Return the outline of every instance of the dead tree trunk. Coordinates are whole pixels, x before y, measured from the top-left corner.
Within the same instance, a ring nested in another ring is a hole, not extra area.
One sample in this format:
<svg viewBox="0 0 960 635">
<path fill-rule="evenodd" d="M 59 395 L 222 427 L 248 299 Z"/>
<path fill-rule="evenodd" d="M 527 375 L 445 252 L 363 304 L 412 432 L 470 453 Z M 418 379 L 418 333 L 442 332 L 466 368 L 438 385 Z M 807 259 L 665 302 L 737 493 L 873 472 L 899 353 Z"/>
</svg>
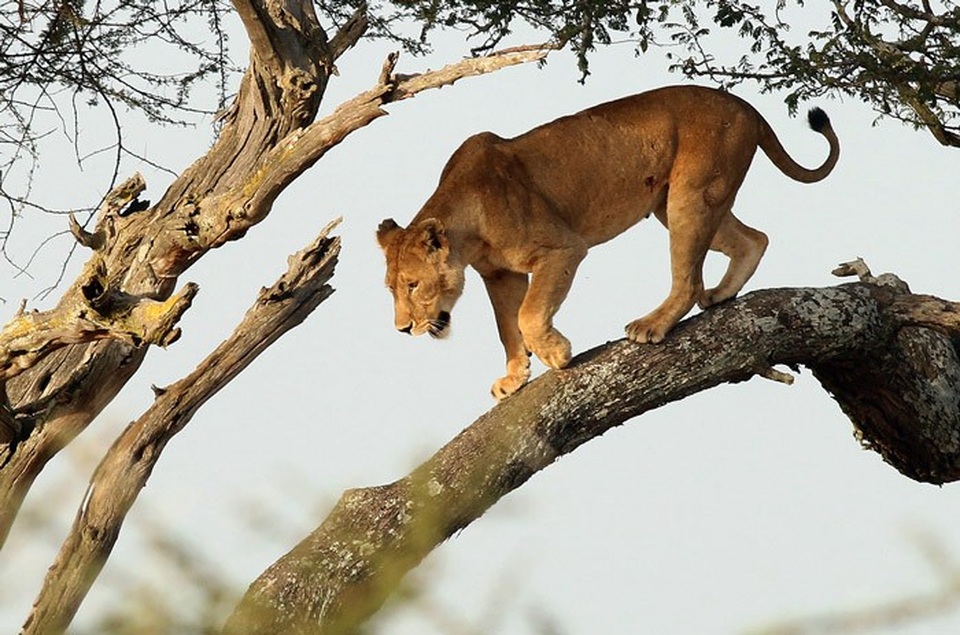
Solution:
<svg viewBox="0 0 960 635">
<path fill-rule="evenodd" d="M 323 524 L 254 582 L 226 626 L 226 634 L 306 633 L 329 634 L 352 633 L 400 583 L 401 578 L 438 544 L 479 517 L 487 508 L 558 458 L 617 425 L 651 410 L 721 384 L 744 381 L 756 375 L 790 383 L 793 378 L 772 365 L 808 366 L 850 418 L 863 445 L 879 452 L 886 461 L 911 478 L 936 484 L 960 479 L 960 363 L 953 338 L 960 334 L 960 304 L 912 294 L 892 277 L 877 281 L 864 272 L 864 281 L 825 289 L 784 289 L 760 291 L 711 309 L 679 325 L 663 344 L 642 346 L 622 340 L 579 355 L 568 369 L 547 373 L 473 423 L 410 475 L 385 486 L 347 490 Z"/>
<path fill-rule="evenodd" d="M 373 88 L 340 105 L 331 115 L 313 122 L 334 61 L 363 35 L 367 23 L 362 9 L 328 41 L 308 0 L 234 0 L 252 42 L 251 62 L 232 108 L 224 115 L 224 126 L 213 148 L 176 179 L 157 204 L 136 213 L 122 214 L 146 187 L 139 174 L 112 191 L 101 207 L 93 233 L 71 225 L 77 240 L 94 252 L 81 274 L 54 309 L 41 313 L 22 313 L 0 331 L 0 546 L 4 541 L 27 492 L 48 461 L 84 429 L 136 371 L 149 344 L 167 345 L 179 336 L 175 324 L 198 289 L 192 284 L 173 294 L 179 276 L 208 251 L 240 237 L 266 217 L 280 192 L 352 132 L 386 114 L 382 106 L 469 77 L 544 58 L 550 47 L 522 47 L 466 60 L 423 74 L 395 75 L 396 54 L 387 59 Z"/>
<path fill-rule="evenodd" d="M 46 312 L 22 312 L 0 331 L 0 545 L 4 541 L 30 487 L 47 462 L 89 424 L 137 370 L 149 344 L 169 345 L 180 335 L 176 324 L 198 290 L 192 283 L 175 292 L 179 276 L 208 251 L 241 237 L 270 213 L 278 194 L 349 134 L 386 114 L 382 106 L 469 77 L 544 58 L 551 47 L 521 47 L 461 61 L 435 71 L 409 75 L 394 74 L 397 55 L 389 55 L 371 89 L 340 105 L 330 116 L 314 121 L 336 60 L 362 37 L 368 24 L 363 6 L 331 37 L 321 28 L 310 0 L 233 0 L 251 43 L 250 63 L 232 107 L 222 116 L 222 130 L 210 151 L 188 168 L 153 206 L 137 201 L 147 184 L 136 174 L 105 197 L 92 232 L 71 221 L 71 230 L 78 241 L 93 252 L 76 282 L 67 290 L 56 307 Z M 212 374 L 204 387 L 193 381 L 159 397 L 148 413 L 121 435 L 99 466 L 69 536 L 49 572 L 24 632 L 56 633 L 65 629 L 110 552 L 124 518 L 169 438 L 183 427 L 198 406 L 231 377 Z M 244 357 L 226 366 L 236 373 L 250 360 Z M 270 323 L 254 335 L 267 336 Z"/>
<path fill-rule="evenodd" d="M 155 303 L 162 305 L 171 296 L 180 274 L 209 250 L 240 237 L 268 214 L 278 193 L 324 153 L 318 147 L 297 166 L 275 158 L 294 135 L 300 135 L 315 118 L 334 60 L 361 36 L 366 25 L 361 13 L 330 40 L 317 22 L 312 3 L 300 0 L 235 0 L 251 41 L 251 62 L 215 145 L 172 184 L 160 201 L 142 212 L 120 214 L 147 187 L 141 178 L 131 179 L 108 195 L 91 234 L 73 225 L 75 237 L 94 252 L 80 276 L 51 312 L 20 315 L 0 333 L 0 382 L 6 381 L 6 393 L 20 433 L 0 451 L 0 540 L 2 544 L 28 490 L 46 462 L 83 430 L 135 372 L 149 344 L 166 344 L 176 337 L 173 323 L 179 315 L 171 313 L 167 331 L 152 333 Z M 271 16 L 285 16 L 290 24 L 270 21 Z M 23 332 L 30 336 L 25 342 L 14 337 Z M 196 291 L 187 286 L 187 296 Z"/>
</svg>

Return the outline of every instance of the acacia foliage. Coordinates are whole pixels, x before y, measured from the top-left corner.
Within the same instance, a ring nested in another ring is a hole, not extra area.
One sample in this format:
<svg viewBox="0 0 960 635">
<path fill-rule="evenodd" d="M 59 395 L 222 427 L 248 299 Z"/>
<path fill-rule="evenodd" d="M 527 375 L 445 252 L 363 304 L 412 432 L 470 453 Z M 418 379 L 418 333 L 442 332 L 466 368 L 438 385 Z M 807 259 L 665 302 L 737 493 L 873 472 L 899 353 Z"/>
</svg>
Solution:
<svg viewBox="0 0 960 635">
<path fill-rule="evenodd" d="M 727 88 L 748 80 L 758 82 L 765 91 L 782 93 L 789 107 L 828 94 L 850 96 L 870 104 L 878 113 L 928 130 L 942 145 L 960 146 L 960 103 L 956 94 L 960 73 L 960 9 L 953 0 L 839 0 L 807 6 L 803 0 L 778 0 L 771 8 L 737 0 L 443 0 L 398 0 L 368 3 L 363 0 L 313 0 L 320 23 L 337 29 L 362 7 L 369 23 L 364 38 L 388 38 L 411 53 L 426 53 L 437 29 L 461 30 L 475 55 L 495 48 L 519 28 L 534 28 L 574 51 L 584 79 L 588 76 L 591 54 L 600 46 L 620 41 L 635 47 L 638 55 L 654 48 L 665 51 L 673 69 L 689 77 L 705 77 Z M 17 0 L 0 4 L 0 192 L 12 219 L 37 203 L 31 195 L 32 174 L 40 156 L 38 141 L 58 126 L 78 145 L 84 106 L 106 106 L 117 124 L 112 139 L 96 139 L 96 148 L 115 150 L 118 174 L 123 157 L 132 154 L 125 148 L 118 109 L 133 110 L 162 125 L 179 124 L 193 113 L 210 113 L 222 107 L 240 72 L 231 55 L 229 24 L 236 16 L 227 0 L 172 0 L 160 4 L 147 0 Z M 219 98 L 211 98 L 210 87 L 215 86 Z"/>
<path fill-rule="evenodd" d="M 687 45 L 691 55 L 676 65 L 686 76 L 706 76 L 729 87 L 746 80 L 758 81 L 766 92 L 781 92 L 792 111 L 799 102 L 826 95 L 846 95 L 867 103 L 882 116 L 894 118 L 930 132 L 942 146 L 960 147 L 960 105 L 957 90 L 960 79 L 960 7 L 954 2 L 876 0 L 834 1 L 830 12 L 804 7 L 804 3 L 778 0 L 776 11 L 766 11 L 742 2 L 722 0 L 714 4 L 713 22 L 721 28 L 735 29 L 747 49 L 733 62 L 725 60 L 702 44 L 708 30 L 691 21 L 689 33 L 674 36 Z M 791 29 L 792 19 L 799 16 L 802 8 L 804 22 L 816 25 L 807 30 Z"/>
<path fill-rule="evenodd" d="M 452 2 L 427 1 L 410 3 L 426 31 L 439 26 L 466 28 L 471 36 L 479 38 L 474 50 L 485 50 L 497 45 L 519 21 L 545 29 L 561 42 L 570 42 L 584 76 L 589 73 L 589 55 L 600 45 L 620 40 L 633 43 L 640 54 L 654 46 L 666 48 L 674 69 L 689 77 L 707 77 L 728 88 L 749 79 L 758 82 L 765 91 L 783 93 L 791 111 L 799 102 L 829 94 L 850 96 L 866 102 L 880 114 L 929 130 L 940 144 L 960 147 L 960 104 L 956 93 L 960 74 L 960 9 L 953 1 L 834 0 L 825 11 L 822 2 L 808 7 L 802 0 L 778 0 L 773 7 L 734 0 L 635 2 L 577 0 L 496 2 L 485 0 L 456 0 Z"/>
</svg>

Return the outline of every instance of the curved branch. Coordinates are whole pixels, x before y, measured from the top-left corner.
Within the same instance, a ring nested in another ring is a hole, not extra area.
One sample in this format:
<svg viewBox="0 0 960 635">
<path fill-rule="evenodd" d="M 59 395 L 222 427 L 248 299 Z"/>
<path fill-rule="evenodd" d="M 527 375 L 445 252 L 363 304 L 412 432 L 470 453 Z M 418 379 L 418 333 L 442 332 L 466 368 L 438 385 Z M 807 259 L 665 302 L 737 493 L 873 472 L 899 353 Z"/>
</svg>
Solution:
<svg viewBox="0 0 960 635">
<path fill-rule="evenodd" d="M 744 381 L 758 374 L 783 379 L 775 364 L 807 365 L 831 390 L 843 409 L 851 416 L 863 442 L 908 475 L 933 482 L 960 479 L 960 363 L 948 339 L 932 331 L 903 326 L 893 305 L 902 291 L 863 282 L 822 289 L 784 289 L 760 291 L 709 310 L 680 324 L 663 344 L 642 346 L 628 341 L 615 342 L 577 356 L 567 370 L 548 372 L 480 418 L 411 474 L 389 485 L 346 491 L 323 524 L 254 582 L 224 628 L 227 634 L 308 633 L 349 633 L 376 611 L 406 573 L 441 542 L 479 517 L 494 503 L 561 456 L 631 418 L 723 383 Z M 890 408 L 875 407 L 878 394 Z M 900 400 L 889 404 L 892 394 Z"/>
<path fill-rule="evenodd" d="M 283 13 L 281 9 L 282 2 L 275 2 L 271 0 L 232 0 L 235 9 L 241 19 L 251 45 L 251 55 L 256 57 L 277 76 L 283 71 L 285 64 L 276 48 L 277 32 L 283 25 L 276 22 L 272 19 L 270 7 L 274 7 L 273 13 L 279 16 Z"/>
</svg>

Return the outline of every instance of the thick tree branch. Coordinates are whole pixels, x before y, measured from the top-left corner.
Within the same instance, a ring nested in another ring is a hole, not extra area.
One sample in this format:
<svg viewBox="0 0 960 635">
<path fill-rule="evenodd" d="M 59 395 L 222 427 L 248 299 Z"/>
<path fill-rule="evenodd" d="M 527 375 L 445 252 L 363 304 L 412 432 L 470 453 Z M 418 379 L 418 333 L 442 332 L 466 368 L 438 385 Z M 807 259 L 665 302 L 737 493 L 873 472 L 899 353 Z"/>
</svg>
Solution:
<svg viewBox="0 0 960 635">
<path fill-rule="evenodd" d="M 510 48 L 479 57 L 467 58 L 434 71 L 410 75 L 398 75 L 393 72 L 398 58 L 398 54 L 391 54 L 384 63 L 378 82 L 374 87 L 341 104 L 331 115 L 317 121 L 276 147 L 263 161 L 264 167 L 249 205 L 255 208 L 268 208 L 279 193 L 294 179 L 314 164 L 348 135 L 387 113 L 383 108 L 386 104 L 411 98 L 423 91 L 450 85 L 461 79 L 494 72 L 509 66 L 544 60 L 553 48 L 550 44 Z"/>
<path fill-rule="evenodd" d="M 897 300 L 892 307 L 904 324 L 928 327 L 953 335 L 960 333 L 960 303 L 948 301 L 930 295 L 911 295 Z"/>
<path fill-rule="evenodd" d="M 136 372 L 144 358 L 147 347 L 134 348 L 115 340 L 104 340 L 93 344 L 64 347 L 44 358 L 38 365 L 8 381 L 6 386 L 15 421 L 16 439 L 0 448 L 0 546 L 4 543 L 29 489 L 48 461 L 77 436 L 115 396 L 118 391 Z"/>
<path fill-rule="evenodd" d="M 22 633 L 47 635 L 64 631 L 111 552 L 125 517 L 149 477 L 167 442 L 189 422 L 197 410 L 282 335 L 302 322 L 334 290 L 327 284 L 333 275 L 340 247 L 339 238 L 328 238 L 332 223 L 307 247 L 290 258 L 288 271 L 270 288 L 264 289 L 230 337 L 219 346 L 187 377 L 164 389 L 157 389 L 154 404 L 119 436 L 96 470 L 70 532 L 49 572 Z"/>
<path fill-rule="evenodd" d="M 324 65 L 332 58 L 326 33 L 320 26 L 312 3 L 299 0 L 233 0 L 233 5 L 242 21 L 251 44 L 251 58 L 259 60 L 265 70 L 279 81 L 293 69 L 298 68 L 312 76 L 318 75 L 315 65 Z M 361 7 L 357 13 L 366 13 L 366 7 Z"/>
<path fill-rule="evenodd" d="M 275 50 L 272 43 L 274 38 L 271 34 L 271 22 L 266 13 L 264 4 L 257 0 L 232 0 L 233 5 L 243 24 L 251 46 L 251 55 L 258 57 L 262 60 L 276 72 L 280 71 L 283 65 L 281 61 L 275 57 Z"/>
<path fill-rule="evenodd" d="M 569 369 L 549 372 L 488 412 L 408 476 L 389 485 L 347 491 L 321 526 L 255 581 L 227 624 L 225 633 L 350 633 L 382 604 L 406 572 L 441 542 L 479 517 L 488 507 L 561 456 L 631 418 L 719 384 L 744 381 L 779 364 L 809 366 L 825 384 L 852 419 L 862 441 L 910 477 L 935 482 L 960 479 L 960 362 L 948 338 L 931 330 L 903 326 L 895 305 L 904 291 L 862 282 L 824 289 L 782 289 L 757 292 L 709 310 L 680 324 L 663 344 L 643 346 L 627 341 L 614 342 L 577 356 Z"/>
<path fill-rule="evenodd" d="M 895 294 L 889 309 L 896 317 L 897 321 L 903 326 L 918 326 L 930 328 L 945 334 L 956 341 L 960 341 L 960 303 L 944 300 L 933 296 L 910 293 L 909 287 L 894 274 L 884 274 L 875 278 L 864 261 L 859 258 L 854 261 L 841 264 L 831 272 L 838 277 L 856 276 L 863 282 L 888 288 Z"/>
</svg>

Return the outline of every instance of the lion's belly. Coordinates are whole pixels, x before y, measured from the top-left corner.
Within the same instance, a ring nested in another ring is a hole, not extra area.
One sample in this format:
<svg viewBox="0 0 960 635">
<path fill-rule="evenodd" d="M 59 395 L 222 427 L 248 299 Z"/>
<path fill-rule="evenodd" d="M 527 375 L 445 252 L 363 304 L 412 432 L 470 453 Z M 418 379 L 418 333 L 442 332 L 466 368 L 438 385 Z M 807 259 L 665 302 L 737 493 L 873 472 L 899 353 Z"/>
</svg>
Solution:
<svg viewBox="0 0 960 635">
<path fill-rule="evenodd" d="M 664 203 L 667 189 L 662 183 L 652 186 L 621 183 L 619 187 L 606 190 L 593 196 L 585 197 L 573 202 L 570 206 L 564 206 L 563 214 L 568 224 L 590 247 L 610 240 L 621 234 L 648 216 Z"/>
</svg>

